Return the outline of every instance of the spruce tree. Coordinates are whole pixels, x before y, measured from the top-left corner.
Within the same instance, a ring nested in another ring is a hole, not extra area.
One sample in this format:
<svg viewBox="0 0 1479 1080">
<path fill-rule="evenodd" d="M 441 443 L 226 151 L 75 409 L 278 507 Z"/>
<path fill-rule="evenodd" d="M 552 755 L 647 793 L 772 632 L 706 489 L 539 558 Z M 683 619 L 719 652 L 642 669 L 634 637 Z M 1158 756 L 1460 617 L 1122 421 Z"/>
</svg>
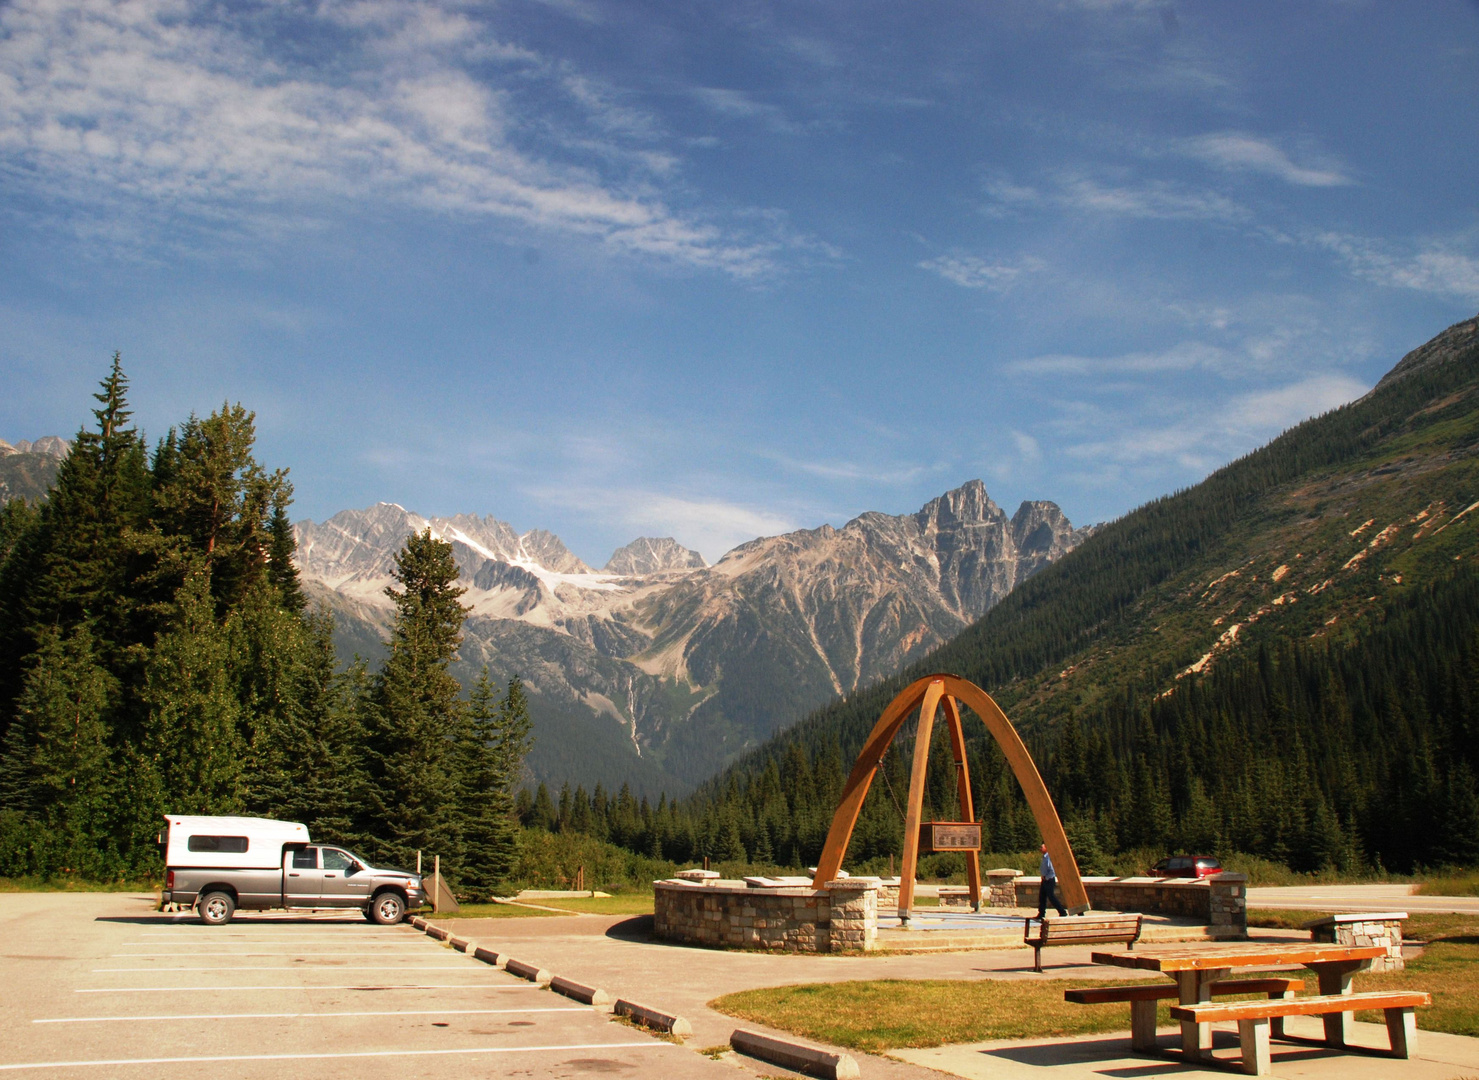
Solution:
<svg viewBox="0 0 1479 1080">
<path fill-rule="evenodd" d="M 459 696 L 460 686 L 447 670 L 456 653 L 467 609 L 457 600 L 465 590 L 454 585 L 459 573 L 449 544 L 433 537 L 429 529 L 411 535 L 397 557 L 392 575 L 399 586 L 385 589 L 397 608 L 389 654 L 373 686 L 368 711 L 366 831 L 377 856 L 405 863 L 413 862 L 416 850 L 441 857 L 445 874 L 455 883 L 458 871 L 458 785 L 452 746 L 461 725 L 464 706 Z"/>
<path fill-rule="evenodd" d="M 456 746 L 456 761 L 461 857 L 458 882 L 468 895 L 485 900 L 493 886 L 509 876 L 517 856 L 517 835 L 513 811 L 511 784 L 517 773 L 510 769 L 504 755 L 504 710 L 485 667 L 472 689 Z"/>
</svg>

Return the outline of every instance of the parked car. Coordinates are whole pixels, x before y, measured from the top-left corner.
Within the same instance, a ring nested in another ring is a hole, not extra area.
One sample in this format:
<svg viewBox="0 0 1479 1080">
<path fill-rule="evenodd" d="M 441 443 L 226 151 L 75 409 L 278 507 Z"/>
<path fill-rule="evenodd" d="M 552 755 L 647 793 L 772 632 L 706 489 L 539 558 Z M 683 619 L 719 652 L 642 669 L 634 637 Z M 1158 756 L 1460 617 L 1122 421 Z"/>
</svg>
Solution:
<svg viewBox="0 0 1479 1080">
<path fill-rule="evenodd" d="M 1183 877 L 1199 879 L 1221 873 L 1223 869 L 1218 858 L 1206 855 L 1178 855 L 1168 857 L 1157 862 L 1150 870 L 1151 876 L 1162 877 Z"/>
<path fill-rule="evenodd" d="M 419 906 L 427 899 L 421 876 L 406 871 L 374 867 L 365 859 L 337 845 L 313 844 L 304 824 L 259 818 L 166 815 L 166 827 L 159 839 L 165 853 L 166 871 L 162 902 L 196 907 L 203 923 L 224 926 L 237 910 L 292 909 L 302 910 L 358 908 L 373 922 L 387 925 L 400 922 L 409 908 Z"/>
</svg>

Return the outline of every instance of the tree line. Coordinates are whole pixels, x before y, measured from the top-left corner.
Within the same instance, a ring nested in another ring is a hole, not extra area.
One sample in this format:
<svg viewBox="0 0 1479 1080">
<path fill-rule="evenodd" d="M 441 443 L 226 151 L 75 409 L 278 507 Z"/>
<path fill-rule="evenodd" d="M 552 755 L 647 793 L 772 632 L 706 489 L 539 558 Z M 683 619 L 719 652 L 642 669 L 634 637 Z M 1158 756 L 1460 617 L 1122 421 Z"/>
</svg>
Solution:
<svg viewBox="0 0 1479 1080">
<path fill-rule="evenodd" d="M 377 670 L 336 664 L 330 614 L 310 611 L 295 566 L 287 470 L 267 471 L 254 457 L 254 414 L 229 404 L 202 420 L 193 415 L 151 447 L 131 422 L 125 375 L 117 355 L 96 397 L 95 428 L 80 431 L 47 499 L 37 506 L 17 499 L 0 506 L 0 874 L 113 880 L 158 872 L 156 838 L 164 814 L 259 815 L 302 821 L 315 837 L 351 845 L 373 860 L 408 865 L 418 850 L 441 855 L 459 892 L 486 894 L 514 865 L 518 832 L 512 796 L 531 737 L 527 703 L 517 678 L 497 687 L 485 669 L 466 695 L 449 672 L 465 615 L 450 546 L 426 532 L 411 535 L 396 559 L 390 595 L 396 610 L 388 656 Z"/>
</svg>

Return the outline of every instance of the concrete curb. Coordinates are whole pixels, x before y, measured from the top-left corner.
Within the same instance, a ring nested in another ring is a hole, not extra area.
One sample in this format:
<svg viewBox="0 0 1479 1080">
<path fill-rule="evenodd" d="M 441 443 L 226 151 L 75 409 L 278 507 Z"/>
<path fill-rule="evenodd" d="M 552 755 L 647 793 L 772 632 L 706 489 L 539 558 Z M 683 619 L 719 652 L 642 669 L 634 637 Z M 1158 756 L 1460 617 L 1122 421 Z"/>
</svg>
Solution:
<svg viewBox="0 0 1479 1080">
<path fill-rule="evenodd" d="M 410 925 L 417 930 L 425 932 L 428 924 L 425 919 L 418 917 L 414 917 L 408 921 Z"/>
<path fill-rule="evenodd" d="M 773 1064 L 825 1080 L 852 1080 L 861 1076 L 856 1060 L 849 1055 L 834 1053 L 736 1028 L 730 1038 L 730 1045 L 737 1052 Z"/>
<path fill-rule="evenodd" d="M 440 940 L 445 941 L 451 936 L 450 931 L 443 928 L 428 924 L 425 929 L 425 933 L 431 937 Z"/>
<path fill-rule="evenodd" d="M 624 1016 L 641 1025 L 673 1035 L 684 1036 L 693 1034 L 690 1022 L 684 1018 L 640 1005 L 625 999 L 617 999 L 614 1010 L 617 1015 Z"/>
<path fill-rule="evenodd" d="M 555 976 L 549 981 L 550 990 L 588 1005 L 597 1006 L 607 1005 L 611 1002 L 611 998 L 604 990 L 583 985 L 563 977 Z"/>
<path fill-rule="evenodd" d="M 509 973 L 546 987 L 553 979 L 551 973 L 534 965 L 509 957 L 502 966 Z"/>
<path fill-rule="evenodd" d="M 463 938 L 452 936 L 447 939 L 450 946 L 455 950 L 465 953 L 472 953 L 476 947 L 476 942 Z"/>
<path fill-rule="evenodd" d="M 476 959 L 497 968 L 504 967 L 504 958 L 495 951 L 478 945 L 471 951 L 471 955 Z"/>
</svg>

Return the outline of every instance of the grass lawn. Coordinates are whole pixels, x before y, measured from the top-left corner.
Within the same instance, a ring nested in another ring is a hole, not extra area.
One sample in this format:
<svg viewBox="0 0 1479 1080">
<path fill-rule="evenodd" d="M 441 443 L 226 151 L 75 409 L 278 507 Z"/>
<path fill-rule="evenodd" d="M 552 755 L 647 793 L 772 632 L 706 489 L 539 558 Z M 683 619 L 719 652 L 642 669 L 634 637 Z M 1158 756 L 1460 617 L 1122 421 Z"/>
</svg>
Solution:
<svg viewBox="0 0 1479 1080">
<path fill-rule="evenodd" d="M 758 1022 L 835 1045 L 869 1052 L 1006 1038 L 1038 1038 L 1129 1030 L 1129 1005 L 1082 1006 L 1063 1002 L 1063 990 L 1078 986 L 1103 984 L 1085 980 L 873 980 L 789 986 L 740 992 L 715 999 L 710 1006 L 736 1018 Z M 1479 1036 L 1479 916 L 1422 914 L 1406 921 L 1405 936 L 1428 943 L 1424 953 L 1401 972 L 1356 975 L 1355 990 L 1416 989 L 1432 993 L 1433 1005 L 1416 1013 L 1420 1029 Z M 1322 913 L 1258 911 L 1250 921 L 1256 925 L 1299 926 Z M 1318 993 L 1314 973 L 1306 973 L 1307 994 Z M 1381 1023 L 1381 1013 L 1362 1014 L 1357 1019 Z M 1161 1005 L 1158 1023 L 1170 1023 L 1166 1005 Z"/>
<path fill-rule="evenodd" d="M 539 907 L 499 903 L 463 904 L 458 913 L 441 913 L 434 918 L 500 918 L 555 917 L 561 912 L 546 909 L 554 908 L 573 913 L 624 915 L 653 914 L 653 894 L 634 893 L 605 897 L 540 899 L 526 902 Z"/>
<path fill-rule="evenodd" d="M 914 1048 L 997 1039 L 1065 1036 L 1129 1029 L 1129 1005 L 1085 1006 L 1064 1002 L 1065 989 L 1100 984 L 1082 979 L 1024 980 L 968 980 L 876 980 L 813 984 L 753 990 L 726 995 L 710 1002 L 710 1007 L 737 1018 L 761 1023 L 826 1043 L 867 1052 L 878 1052 L 897 1047 Z M 1170 1022 L 1163 1009 L 1162 1022 Z"/>
<path fill-rule="evenodd" d="M 158 890 L 160 883 L 146 881 L 126 882 L 92 882 L 69 877 L 45 879 L 29 877 L 0 877 L 0 892 L 139 892 L 148 893 Z"/>
</svg>

